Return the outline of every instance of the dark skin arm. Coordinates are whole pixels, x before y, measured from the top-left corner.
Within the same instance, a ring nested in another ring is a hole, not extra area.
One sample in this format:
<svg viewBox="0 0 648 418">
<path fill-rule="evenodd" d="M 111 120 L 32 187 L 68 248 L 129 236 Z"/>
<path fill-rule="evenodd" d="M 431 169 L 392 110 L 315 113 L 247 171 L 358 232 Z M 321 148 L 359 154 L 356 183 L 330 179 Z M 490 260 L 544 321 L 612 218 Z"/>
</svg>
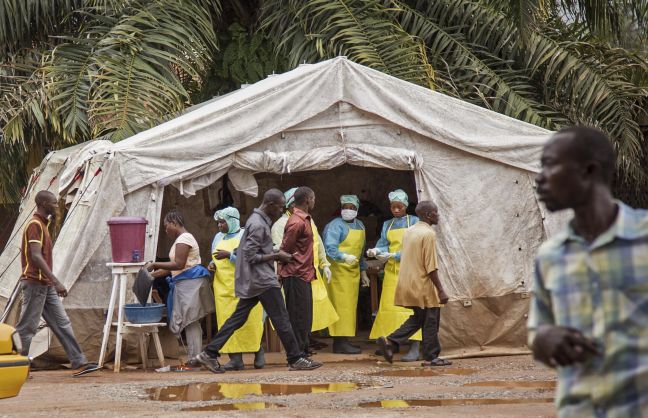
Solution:
<svg viewBox="0 0 648 418">
<path fill-rule="evenodd" d="M 49 267 L 47 263 L 42 255 L 42 247 L 40 243 L 30 242 L 29 245 L 30 259 L 34 264 L 44 275 L 48 282 L 49 282 L 54 286 L 57 293 L 60 297 L 66 297 L 68 293 L 64 285 L 58 280 Z"/>
<path fill-rule="evenodd" d="M 428 276 L 433 283 L 437 290 L 439 295 L 440 303 L 446 305 L 449 299 L 449 298 L 447 294 L 446 294 L 443 288 L 438 276 L 438 270 L 434 270 L 434 271 L 428 274 Z"/>
<path fill-rule="evenodd" d="M 543 325 L 537 328 L 536 336 L 531 347 L 535 359 L 550 367 L 567 366 L 586 361 L 589 356 L 601 354 L 593 342 L 579 331 L 573 328 L 560 326 L 547 325 Z"/>
<path fill-rule="evenodd" d="M 146 266 L 147 270 L 150 271 L 157 270 L 153 273 L 153 277 L 164 277 L 171 273 L 169 271 L 176 271 L 184 269 L 191 247 L 186 244 L 180 243 L 176 244 L 175 253 L 175 260 L 167 262 L 158 262 L 148 263 Z M 161 269 L 165 272 L 158 273 Z"/>
</svg>

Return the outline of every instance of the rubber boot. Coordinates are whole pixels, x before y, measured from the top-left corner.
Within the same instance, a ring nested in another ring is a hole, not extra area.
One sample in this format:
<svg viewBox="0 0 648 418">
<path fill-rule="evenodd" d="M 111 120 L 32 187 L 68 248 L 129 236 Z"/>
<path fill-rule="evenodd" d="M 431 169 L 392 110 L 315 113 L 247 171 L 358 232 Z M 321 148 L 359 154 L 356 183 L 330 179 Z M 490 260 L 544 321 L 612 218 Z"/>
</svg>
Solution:
<svg viewBox="0 0 648 418">
<path fill-rule="evenodd" d="M 264 350 L 262 346 L 255 354 L 254 361 L 254 368 L 257 369 L 263 369 L 265 365 L 265 361 Z"/>
<path fill-rule="evenodd" d="M 418 361 L 419 357 L 420 342 L 418 341 L 410 341 L 410 348 L 408 352 L 409 353 L 407 353 L 401 357 L 401 361 L 404 362 L 413 362 Z"/>
<path fill-rule="evenodd" d="M 228 355 L 230 359 L 231 360 L 227 363 L 222 366 L 227 371 L 239 371 L 244 369 L 244 366 L 242 353 L 229 353 Z"/>
<path fill-rule="evenodd" d="M 348 341 L 348 337 L 334 337 L 333 348 L 333 353 L 340 354 L 361 354 L 361 349 L 351 346 Z"/>
</svg>

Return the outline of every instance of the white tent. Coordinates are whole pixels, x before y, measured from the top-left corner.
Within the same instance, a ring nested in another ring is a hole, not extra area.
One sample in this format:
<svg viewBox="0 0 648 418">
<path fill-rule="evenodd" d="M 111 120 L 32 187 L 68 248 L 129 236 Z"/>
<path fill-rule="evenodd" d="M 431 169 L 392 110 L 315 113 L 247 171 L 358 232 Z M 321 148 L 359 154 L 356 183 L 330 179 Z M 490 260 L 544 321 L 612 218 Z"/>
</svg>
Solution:
<svg viewBox="0 0 648 418">
<path fill-rule="evenodd" d="M 466 355 L 524 352 L 526 316 L 534 256 L 538 247 L 562 220 L 546 217 L 534 194 L 533 179 L 538 170 L 541 148 L 551 132 L 394 78 L 341 57 L 313 65 L 302 65 L 289 72 L 273 76 L 208 103 L 167 122 L 115 144 L 105 141 L 94 141 L 48 155 L 31 181 L 13 237 L 0 257 L 0 308 L 7 303 L 20 272 L 18 253 L 21 225 L 31 214 L 35 191 L 48 188 L 66 195 L 72 204 L 54 248 L 55 272 L 71 291 L 65 303 L 86 351 L 97 347 L 110 288 L 109 270 L 105 265 L 110 258 L 106 219 L 119 215 L 143 215 L 149 220 L 146 260 L 155 257 L 164 189 L 173 184 L 183 196 L 191 196 L 227 174 L 234 189 L 255 197 L 259 191 L 258 174 L 316 173 L 348 165 L 413 173 L 418 200 L 431 199 L 438 204 L 442 222 L 437 227 L 439 238 L 440 275 L 452 299 L 442 314 L 442 342 L 444 350 Z M 332 188 L 347 192 L 344 178 L 339 178 Z"/>
</svg>

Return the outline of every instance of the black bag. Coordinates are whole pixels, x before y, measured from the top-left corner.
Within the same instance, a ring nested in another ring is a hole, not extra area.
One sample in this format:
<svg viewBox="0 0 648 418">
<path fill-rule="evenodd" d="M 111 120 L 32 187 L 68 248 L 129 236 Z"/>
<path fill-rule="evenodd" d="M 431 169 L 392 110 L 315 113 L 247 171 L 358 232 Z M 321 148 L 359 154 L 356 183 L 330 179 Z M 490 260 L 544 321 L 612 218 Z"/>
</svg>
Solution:
<svg viewBox="0 0 648 418">
<path fill-rule="evenodd" d="M 151 274 L 150 274 L 144 266 L 139 271 L 132 286 L 132 290 L 139 302 L 142 306 L 146 306 L 148 299 L 152 286 L 153 278 Z"/>
</svg>

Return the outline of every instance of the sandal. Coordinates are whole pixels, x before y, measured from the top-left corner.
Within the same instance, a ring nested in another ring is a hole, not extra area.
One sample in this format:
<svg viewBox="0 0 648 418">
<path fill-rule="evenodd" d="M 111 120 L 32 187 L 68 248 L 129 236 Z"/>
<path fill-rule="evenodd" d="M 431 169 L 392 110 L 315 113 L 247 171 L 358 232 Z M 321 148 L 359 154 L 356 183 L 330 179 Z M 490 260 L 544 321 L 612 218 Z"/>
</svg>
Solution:
<svg viewBox="0 0 648 418">
<path fill-rule="evenodd" d="M 424 361 L 421 365 L 424 367 L 447 366 L 452 365 L 452 362 L 448 360 L 440 358 L 436 358 L 431 361 Z"/>
<path fill-rule="evenodd" d="M 77 377 L 90 373 L 100 370 L 100 369 L 98 365 L 94 363 L 88 363 L 76 369 L 77 371 L 71 375 L 74 377 Z"/>
</svg>

